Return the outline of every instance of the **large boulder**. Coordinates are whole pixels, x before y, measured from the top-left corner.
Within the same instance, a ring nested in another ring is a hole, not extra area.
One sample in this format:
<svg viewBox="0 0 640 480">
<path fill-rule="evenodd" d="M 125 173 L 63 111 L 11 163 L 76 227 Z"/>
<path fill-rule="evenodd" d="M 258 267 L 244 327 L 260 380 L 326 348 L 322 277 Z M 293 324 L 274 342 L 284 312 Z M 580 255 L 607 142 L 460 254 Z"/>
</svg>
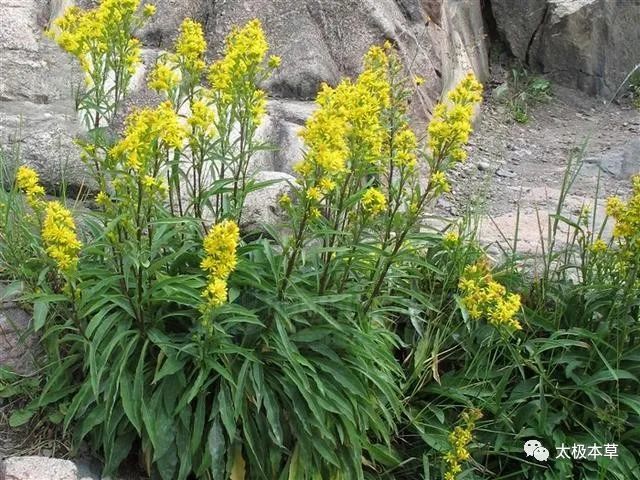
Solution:
<svg viewBox="0 0 640 480">
<path fill-rule="evenodd" d="M 640 61 L 638 50 L 640 43 L 640 4 L 636 1 L 606 0 L 524 0 L 517 2 L 506 0 L 491 0 L 491 8 L 499 31 L 513 55 L 533 70 L 547 74 L 555 81 L 591 94 L 612 96 L 628 74 Z"/>
<path fill-rule="evenodd" d="M 440 19 L 443 39 L 441 42 L 443 50 L 447 54 L 442 56 L 442 92 L 450 91 L 469 72 L 474 72 L 481 82 L 486 82 L 490 75 L 489 69 L 488 46 L 484 29 L 484 22 L 480 3 L 475 0 L 443 0 Z"/>
<path fill-rule="evenodd" d="M 269 182 L 268 186 L 262 188 L 258 190 L 248 193 L 244 203 L 240 226 L 242 230 L 248 232 L 261 231 L 264 225 L 283 225 L 287 219 L 286 211 L 279 205 L 278 201 L 283 194 L 289 194 L 296 179 L 287 173 L 268 171 L 263 171 L 256 174 L 254 180 L 257 182 Z"/>
<path fill-rule="evenodd" d="M 404 62 L 407 75 L 423 77 L 426 81 L 416 89 L 411 103 L 417 129 L 422 130 L 436 102 L 466 71 L 473 70 L 483 81 L 487 76 L 487 50 L 479 0 L 346 0 L 338 2 L 275 0 L 228 0 L 224 2 L 205 0 L 153 0 L 143 2 L 156 4 L 157 13 L 139 33 L 143 46 L 143 65 L 134 79 L 126 111 L 135 106 L 156 104 L 160 98 L 146 88 L 144 76 L 159 53 L 172 48 L 182 20 L 187 16 L 202 23 L 209 46 L 208 59 L 213 60 L 220 56 L 224 47 L 224 38 L 234 26 L 256 17 L 261 20 L 273 53 L 282 56 L 282 65 L 266 85 L 270 98 L 268 114 L 260 131 L 261 138 L 271 141 L 279 150 L 256 154 L 254 170 L 291 172 L 291 167 L 301 156 L 302 144 L 297 133 L 314 106 L 312 101 L 321 83 L 335 84 L 341 77 L 358 75 L 362 57 L 370 45 L 390 40 L 395 46 Z M 43 33 L 70 3 L 86 7 L 97 3 L 90 0 L 0 0 L 0 18 L 3 23 L 0 38 L 0 143 L 3 161 L 18 160 L 36 167 L 49 190 L 59 186 L 64 178 L 68 188 L 90 185 L 72 139 L 83 132 L 83 125 L 74 111 L 75 93 L 82 85 L 82 77 L 76 63 Z M 111 126 L 116 129 L 122 126 L 123 118 L 117 117 Z"/>
</svg>

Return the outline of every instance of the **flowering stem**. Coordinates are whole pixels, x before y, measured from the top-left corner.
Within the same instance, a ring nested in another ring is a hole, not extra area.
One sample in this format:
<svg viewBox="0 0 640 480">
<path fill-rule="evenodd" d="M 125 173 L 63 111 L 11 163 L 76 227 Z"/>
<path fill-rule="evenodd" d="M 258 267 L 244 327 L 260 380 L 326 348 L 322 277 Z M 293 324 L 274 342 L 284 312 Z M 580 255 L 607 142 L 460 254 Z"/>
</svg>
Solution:
<svg viewBox="0 0 640 480">
<path fill-rule="evenodd" d="M 308 204 L 304 212 L 298 231 L 296 233 L 294 243 L 294 247 L 288 260 L 285 274 L 282 282 L 281 282 L 278 294 L 278 298 L 282 299 L 284 291 L 288 284 L 290 275 L 291 275 L 298 253 L 302 246 L 303 235 L 308 218 L 309 212 Z"/>
</svg>

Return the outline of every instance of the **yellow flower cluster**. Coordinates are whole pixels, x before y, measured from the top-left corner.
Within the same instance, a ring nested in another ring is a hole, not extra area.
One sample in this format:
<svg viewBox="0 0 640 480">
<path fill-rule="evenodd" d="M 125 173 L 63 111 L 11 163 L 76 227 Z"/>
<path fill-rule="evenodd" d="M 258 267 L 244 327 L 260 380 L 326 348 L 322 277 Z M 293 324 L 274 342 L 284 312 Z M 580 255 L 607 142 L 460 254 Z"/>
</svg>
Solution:
<svg viewBox="0 0 640 480">
<path fill-rule="evenodd" d="M 444 192 L 449 192 L 451 188 L 449 184 L 443 171 L 437 171 L 432 173 L 430 178 L 430 182 L 436 194 Z"/>
<path fill-rule="evenodd" d="M 451 446 L 451 450 L 445 454 L 444 458 L 447 469 L 444 475 L 444 480 L 456 480 L 457 476 L 462 472 L 461 462 L 467 461 L 470 457 L 467 447 L 473 437 L 472 433 L 475 426 L 475 422 L 482 417 L 482 413 L 476 409 L 471 409 L 463 412 L 461 416 L 464 422 L 464 426 L 456 426 L 453 431 L 449 434 L 449 441 Z"/>
<path fill-rule="evenodd" d="M 160 92 L 168 92 L 170 91 L 180 84 L 181 76 L 178 70 L 174 70 L 166 63 L 162 62 L 158 62 L 155 67 L 151 72 L 149 76 L 148 86 L 153 90 Z"/>
<path fill-rule="evenodd" d="M 181 23 L 180 32 L 174 47 L 175 54 L 164 54 L 159 58 L 149 76 L 148 85 L 151 89 L 168 94 L 181 83 L 185 76 L 192 82 L 190 86 L 194 87 L 199 84 L 200 77 L 206 66 L 204 58 L 207 46 L 201 24 L 188 18 Z"/>
<path fill-rule="evenodd" d="M 118 52 L 118 58 L 124 62 L 124 67 L 131 75 L 135 70 L 136 65 L 140 63 L 140 42 L 136 39 L 130 37 L 131 32 L 140 22 L 134 17 L 141 0 L 102 0 L 96 8 L 89 10 L 83 10 L 75 6 L 67 8 L 63 15 L 54 22 L 54 29 L 49 32 L 62 49 L 78 58 L 85 73 L 92 74 L 95 67 L 94 62 L 99 61 L 101 56 L 109 52 Z M 151 6 L 147 6 L 144 11 L 144 15 L 148 17 L 153 14 Z M 129 27 L 123 29 L 123 25 Z"/>
<path fill-rule="evenodd" d="M 263 61 L 264 61 L 268 46 L 261 24 L 259 20 L 254 19 L 241 28 L 234 28 L 226 39 L 226 44 L 223 58 L 215 62 L 210 68 L 208 78 L 214 90 L 218 94 L 223 104 L 230 104 L 234 98 L 241 92 L 243 97 L 248 98 L 250 103 L 248 106 L 254 115 L 254 123 L 258 123 L 265 111 L 266 99 L 265 93 L 255 87 L 255 83 L 264 75 Z M 268 63 L 273 69 L 279 64 L 279 58 L 273 56 Z"/>
<path fill-rule="evenodd" d="M 148 161 L 153 158 L 153 153 L 155 148 L 177 149 L 182 147 L 186 132 L 184 128 L 180 123 L 178 116 L 173 109 L 170 102 L 166 100 L 155 109 L 142 109 L 131 115 L 128 119 L 123 139 L 111 149 L 111 155 L 120 159 L 126 167 L 136 172 L 147 165 Z"/>
<path fill-rule="evenodd" d="M 393 160 L 396 167 L 412 170 L 416 167 L 417 163 L 416 151 L 417 145 L 417 140 L 415 135 L 407 123 L 401 127 L 401 128 L 394 140 L 395 151 L 393 155 Z"/>
<path fill-rule="evenodd" d="M 315 174 L 319 179 L 340 176 L 354 168 L 349 162 L 360 160 L 371 163 L 379 161 L 386 132 L 381 123 L 381 113 L 390 103 L 390 86 L 387 80 L 387 67 L 389 62 L 386 50 L 391 46 L 381 47 L 373 46 L 365 56 L 364 63 L 364 70 L 355 82 L 344 80 L 334 88 L 323 83 L 315 101 L 318 107 L 307 121 L 301 135 L 307 147 L 305 160 L 295 167 L 295 171 L 304 178 Z M 410 140 L 407 135 L 405 140 Z"/>
<path fill-rule="evenodd" d="M 489 270 L 486 260 L 466 267 L 464 272 L 459 282 L 459 288 L 463 296 L 463 303 L 472 318 L 477 320 L 483 317 L 487 319 L 489 323 L 495 326 L 503 326 L 511 330 L 518 330 L 522 328 L 516 317 L 521 307 L 521 300 L 519 294 L 507 293 L 506 288 L 494 280 Z"/>
<path fill-rule="evenodd" d="M 604 253 L 608 250 L 608 246 L 606 242 L 605 241 L 601 239 L 597 239 L 590 247 L 590 251 L 595 254 L 600 254 Z"/>
<path fill-rule="evenodd" d="M 182 66 L 192 75 L 196 75 L 203 71 L 205 67 L 204 57 L 207 47 L 201 24 L 191 19 L 186 18 L 181 24 L 180 33 L 175 45 L 175 51 Z"/>
<path fill-rule="evenodd" d="M 146 4 L 143 8 L 143 12 L 144 16 L 149 17 L 155 15 L 156 11 L 156 6 L 152 4 Z"/>
<path fill-rule="evenodd" d="M 69 211 L 58 202 L 51 202 L 47 204 L 42 230 L 42 237 L 47 253 L 56 263 L 59 270 L 63 272 L 68 272 L 72 270 L 76 267 L 81 244 L 77 237 L 76 232 L 75 224 Z"/>
<path fill-rule="evenodd" d="M 17 186 L 26 196 L 28 204 L 33 208 L 36 209 L 40 207 L 42 202 L 42 198 L 45 192 L 43 187 L 39 183 L 39 178 L 36 171 L 26 166 L 22 166 L 18 168 L 16 176 L 16 182 Z"/>
<path fill-rule="evenodd" d="M 613 237 L 635 244 L 640 249 L 640 174 L 633 177 L 632 182 L 632 197 L 626 202 L 617 197 L 610 197 L 607 202 L 606 209 L 607 215 L 611 216 L 615 221 L 613 233 Z"/>
<path fill-rule="evenodd" d="M 473 74 L 469 73 L 450 93 L 448 97 L 452 104 L 439 103 L 436 107 L 428 127 L 428 144 L 435 159 L 449 158 L 453 161 L 464 161 L 467 155 L 463 147 L 467 142 L 472 129 L 471 121 L 474 105 L 480 102 L 482 98 L 482 85 L 478 82 Z"/>
<path fill-rule="evenodd" d="M 364 212 L 370 215 L 375 216 L 383 212 L 387 209 L 387 200 L 383 192 L 376 188 L 371 188 L 367 189 L 362 198 L 361 201 Z"/>
<path fill-rule="evenodd" d="M 209 282 L 202 294 L 206 301 L 208 307 L 216 307 L 225 303 L 227 299 L 227 279 L 236 266 L 237 262 L 236 251 L 239 241 L 239 230 L 237 224 L 229 220 L 224 220 L 213 227 L 205 238 L 203 244 L 205 256 L 201 263 L 201 268 L 207 272 L 209 277 Z"/>
<path fill-rule="evenodd" d="M 460 244 L 460 237 L 458 233 L 454 231 L 450 230 L 444 234 L 442 238 L 444 247 L 447 248 L 454 248 Z"/>
<path fill-rule="evenodd" d="M 214 127 L 215 113 L 213 109 L 209 106 L 205 100 L 201 99 L 196 99 L 191 102 L 190 106 L 191 114 L 187 121 L 193 131 L 197 131 L 206 132 Z"/>
</svg>

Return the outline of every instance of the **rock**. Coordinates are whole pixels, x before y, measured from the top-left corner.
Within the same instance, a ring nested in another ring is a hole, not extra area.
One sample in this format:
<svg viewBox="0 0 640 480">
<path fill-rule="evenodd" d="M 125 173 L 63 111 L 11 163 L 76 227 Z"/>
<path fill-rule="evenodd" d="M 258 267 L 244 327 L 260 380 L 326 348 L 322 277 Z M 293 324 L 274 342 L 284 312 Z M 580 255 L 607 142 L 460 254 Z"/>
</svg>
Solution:
<svg viewBox="0 0 640 480">
<path fill-rule="evenodd" d="M 500 168 L 495 173 L 497 176 L 505 178 L 514 178 L 518 175 L 516 173 L 510 170 L 508 170 Z"/>
<path fill-rule="evenodd" d="M 290 192 L 291 186 L 295 181 L 295 177 L 282 172 L 264 171 L 256 174 L 254 180 L 258 182 L 276 181 L 271 185 L 249 193 L 245 200 L 242 217 L 240 223 L 241 229 L 245 231 L 259 231 L 264 229 L 264 225 L 276 225 L 281 224 L 287 219 L 284 211 L 279 204 L 279 198 L 284 194 Z"/>
<path fill-rule="evenodd" d="M 442 11 L 442 28 L 445 33 L 443 51 L 447 53 L 442 57 L 443 92 L 447 92 L 454 88 L 461 78 L 469 72 L 473 72 L 480 81 L 484 83 L 489 79 L 488 45 L 484 29 L 480 2 L 473 0 L 443 0 Z"/>
<path fill-rule="evenodd" d="M 527 59 L 531 40 L 537 32 L 545 15 L 547 7 L 547 0 L 520 0 L 516 5 L 513 1 L 507 0 L 491 0 L 491 6 L 493 15 L 496 21 L 497 27 L 500 34 L 506 41 L 511 53 L 517 58 L 523 60 Z"/>
<path fill-rule="evenodd" d="M 295 100 L 273 100 L 268 103 L 267 111 L 268 113 L 257 133 L 261 141 L 266 142 L 274 148 L 257 153 L 252 160 L 252 171 L 277 171 L 292 174 L 294 165 L 302 159 L 304 144 L 299 135 L 306 119 L 315 109 L 315 103 Z"/>
<path fill-rule="evenodd" d="M 8 153 L 7 163 L 17 162 L 25 163 L 38 171 L 42 183 L 50 191 L 62 185 L 63 177 L 72 194 L 80 185 L 87 185 L 90 181 L 84 165 L 79 159 L 79 152 L 74 142 L 74 137 L 81 132 L 75 111 L 68 103 L 60 101 L 48 104 L 37 104 L 27 101 L 4 102 L 0 117 L 0 143 Z"/>
<path fill-rule="evenodd" d="M 301 142 L 296 133 L 314 107 L 311 102 L 322 82 L 334 84 L 343 76 L 356 76 L 361 70 L 362 56 L 371 45 L 391 40 L 404 62 L 407 75 L 420 75 L 426 81 L 416 89 L 410 105 L 417 129 L 422 129 L 440 95 L 470 69 L 482 79 L 486 78 L 487 53 L 479 0 L 347 0 L 339 2 L 269 0 L 212 2 L 207 0 L 154 0 L 158 12 L 138 34 L 142 41 L 144 64 L 133 80 L 129 100 L 121 112 L 158 103 L 158 97 L 147 90 L 144 77 L 160 51 L 171 49 L 184 18 L 189 17 L 201 22 L 209 45 L 207 60 L 214 61 L 224 50 L 224 38 L 233 27 L 256 17 L 261 20 L 273 54 L 282 56 L 282 66 L 265 85 L 271 99 L 270 115 L 261 129 L 261 135 L 281 149 L 256 155 L 255 170 L 291 172 L 291 167 L 301 156 Z M 75 93 L 83 82 L 77 63 L 42 34 L 68 5 L 95 6 L 91 0 L 23 0 L 0 0 L 3 28 L 0 35 L 0 145 L 7 151 L 19 151 L 20 161 L 36 167 L 49 191 L 61 184 L 63 174 L 72 194 L 81 185 L 90 185 L 72 139 L 84 131 L 74 111 Z M 111 124 L 116 131 L 122 127 L 124 115 L 120 114 Z"/>
<path fill-rule="evenodd" d="M 3 480 L 78 480 L 77 469 L 73 462 L 65 460 L 34 456 L 27 456 L 23 457 L 12 457 L 3 461 L 0 471 Z"/>
<path fill-rule="evenodd" d="M 0 305 L 0 366 L 7 368 L 17 373 L 25 375 L 32 374 L 35 368 L 34 363 L 34 356 L 37 350 L 37 337 L 26 335 L 32 316 L 11 302 L 6 302 Z"/>
<path fill-rule="evenodd" d="M 491 170 L 491 165 L 487 162 L 481 161 L 476 165 L 478 170 L 483 171 L 487 171 Z"/>
<path fill-rule="evenodd" d="M 491 5 L 498 30 L 515 56 L 533 70 L 544 73 L 557 82 L 597 95 L 611 96 L 638 61 L 637 47 L 640 43 L 640 9 L 637 1 L 593 0 L 524 0 L 520 2 L 505 0 L 492 0 Z"/>
<path fill-rule="evenodd" d="M 596 176 L 599 170 L 606 173 L 619 180 L 627 180 L 633 175 L 640 172 L 640 138 L 634 138 L 628 142 L 601 153 L 597 155 L 586 158 L 584 162 L 584 173 Z"/>
</svg>

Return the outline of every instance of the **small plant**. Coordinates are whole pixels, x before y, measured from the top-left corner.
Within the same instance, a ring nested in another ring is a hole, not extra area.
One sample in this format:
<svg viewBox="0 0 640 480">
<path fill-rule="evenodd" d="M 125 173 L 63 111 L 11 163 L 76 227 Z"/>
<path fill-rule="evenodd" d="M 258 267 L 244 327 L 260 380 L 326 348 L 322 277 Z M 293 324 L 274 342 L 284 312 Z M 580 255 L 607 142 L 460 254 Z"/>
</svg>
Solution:
<svg viewBox="0 0 640 480">
<path fill-rule="evenodd" d="M 529 119 L 529 111 L 532 106 L 539 103 L 548 101 L 552 98 L 551 84 L 547 79 L 532 75 L 526 69 L 520 68 L 513 68 L 510 73 L 507 83 L 497 89 L 495 93 L 498 98 L 503 99 L 509 109 L 514 120 L 519 123 L 526 123 Z"/>
</svg>

